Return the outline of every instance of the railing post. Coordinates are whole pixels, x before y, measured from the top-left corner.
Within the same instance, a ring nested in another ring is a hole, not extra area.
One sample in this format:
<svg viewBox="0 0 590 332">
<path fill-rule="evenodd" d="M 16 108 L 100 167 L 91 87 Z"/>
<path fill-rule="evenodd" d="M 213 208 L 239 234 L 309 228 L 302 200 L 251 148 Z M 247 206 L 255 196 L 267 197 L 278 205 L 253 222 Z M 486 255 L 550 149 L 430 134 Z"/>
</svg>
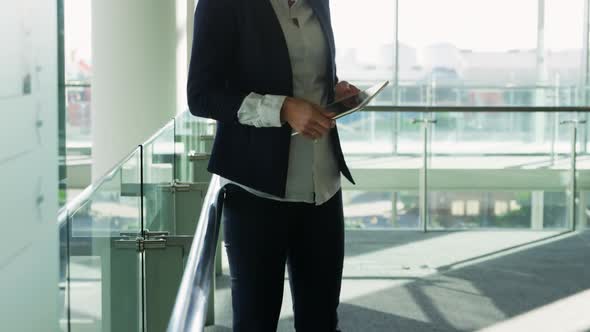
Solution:
<svg viewBox="0 0 590 332">
<path fill-rule="evenodd" d="M 394 191 L 392 193 L 391 206 L 392 210 L 391 219 L 391 224 L 394 228 L 396 226 L 397 222 L 397 209 L 398 197 L 398 193 Z"/>
<path fill-rule="evenodd" d="M 556 146 L 559 136 L 559 123 L 560 125 L 559 117 L 559 113 L 555 112 L 552 117 L 546 114 L 542 115 L 546 118 L 552 119 L 554 120 L 551 129 L 551 142 L 550 147 L 551 165 L 554 165 L 557 158 L 556 157 Z M 539 143 L 543 143 L 541 140 Z"/>
<path fill-rule="evenodd" d="M 71 324 L 71 278 L 71 244 L 70 240 L 72 235 L 71 230 L 72 216 L 70 215 L 70 211 L 66 209 L 66 254 L 66 267 L 65 278 L 66 288 L 65 286 L 66 296 L 65 300 L 66 302 L 65 306 L 67 321 L 67 330 L 68 332 L 72 331 Z"/>
<path fill-rule="evenodd" d="M 412 122 L 414 124 L 420 123 L 421 127 L 422 135 L 422 163 L 419 174 L 419 216 L 423 231 L 427 232 L 427 198 L 426 190 L 427 190 L 426 184 L 427 176 L 426 170 L 427 164 L 427 128 L 424 124 L 425 119 L 413 119 Z"/>
<path fill-rule="evenodd" d="M 422 166 L 420 170 L 419 183 L 419 205 L 420 219 L 422 223 L 423 232 L 428 232 L 428 220 L 429 216 L 428 205 L 428 165 L 429 155 L 428 151 L 429 143 L 429 134 L 430 124 L 435 124 L 437 120 L 429 119 L 427 114 L 424 119 L 413 119 L 411 123 L 415 124 L 420 123 L 422 131 L 422 140 L 423 144 L 422 155 Z"/>
<path fill-rule="evenodd" d="M 391 115 L 391 121 L 392 129 L 391 133 L 392 137 L 391 141 L 392 145 L 392 155 L 397 155 L 398 151 L 398 140 L 399 136 L 398 127 L 398 112 L 392 112 Z"/>
<path fill-rule="evenodd" d="M 576 201 L 576 154 L 577 132 L 577 124 L 573 122 L 571 132 L 571 153 L 570 176 L 570 196 L 568 202 L 568 207 L 570 219 L 572 230 L 576 230 L 576 225 L 577 217 L 576 219 L 577 212 L 575 207 Z"/>
<path fill-rule="evenodd" d="M 578 220 L 577 216 L 578 212 L 576 208 L 577 194 L 577 163 L 577 153 L 576 149 L 577 145 L 577 124 L 584 124 L 587 122 L 584 120 L 575 120 L 570 120 L 562 121 L 561 124 L 570 124 L 571 128 L 570 157 L 570 169 L 569 184 L 568 188 L 569 196 L 567 202 L 567 208 L 570 226 L 573 232 L 576 230 Z M 577 203 L 582 204 L 582 201 Z"/>
<path fill-rule="evenodd" d="M 586 213 L 586 206 L 587 196 L 588 198 L 587 192 L 580 190 L 578 198 L 577 217 L 577 229 L 582 230 L 586 229 L 587 227 L 588 219 Z"/>
<path fill-rule="evenodd" d="M 532 191 L 531 210 L 531 230 L 544 230 L 544 216 L 543 212 L 544 206 L 544 191 Z"/>
</svg>

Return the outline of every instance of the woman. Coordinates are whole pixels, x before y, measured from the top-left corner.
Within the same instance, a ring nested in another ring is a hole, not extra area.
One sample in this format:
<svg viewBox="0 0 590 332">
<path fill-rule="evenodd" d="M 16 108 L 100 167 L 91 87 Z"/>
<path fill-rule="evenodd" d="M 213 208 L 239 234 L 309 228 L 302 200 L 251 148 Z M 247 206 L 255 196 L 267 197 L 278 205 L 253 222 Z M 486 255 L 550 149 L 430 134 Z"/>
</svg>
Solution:
<svg viewBox="0 0 590 332">
<path fill-rule="evenodd" d="M 195 13 L 194 38 L 188 84 L 188 99 L 191 112 L 196 115 L 217 120 L 218 127 L 208 171 L 219 175 L 226 186 L 224 209 L 225 240 L 230 266 L 234 331 L 276 331 L 282 301 L 285 267 L 288 266 L 295 318 L 296 331 L 336 331 L 344 251 L 344 233 L 340 173 L 353 182 L 343 157 L 335 123 L 321 106 L 359 90 L 345 82 L 337 83 L 335 64 L 335 50 L 328 0 L 200 0 Z"/>
</svg>

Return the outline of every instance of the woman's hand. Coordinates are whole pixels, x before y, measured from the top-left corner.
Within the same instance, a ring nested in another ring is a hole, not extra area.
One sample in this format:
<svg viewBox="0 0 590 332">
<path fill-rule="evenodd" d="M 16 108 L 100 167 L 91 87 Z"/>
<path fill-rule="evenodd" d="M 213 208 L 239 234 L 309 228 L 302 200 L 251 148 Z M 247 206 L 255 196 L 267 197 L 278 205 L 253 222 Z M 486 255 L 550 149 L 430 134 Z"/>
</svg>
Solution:
<svg viewBox="0 0 590 332">
<path fill-rule="evenodd" d="M 335 87 L 335 100 L 337 101 L 358 93 L 361 91 L 355 86 L 351 84 L 346 81 L 340 81 Z"/>
<path fill-rule="evenodd" d="M 313 139 L 319 139 L 328 133 L 330 129 L 335 126 L 335 120 L 330 119 L 336 114 L 328 112 L 320 106 L 298 98 L 286 97 L 281 110 L 281 121 L 285 121 L 289 123 L 292 128 L 306 137 Z"/>
</svg>

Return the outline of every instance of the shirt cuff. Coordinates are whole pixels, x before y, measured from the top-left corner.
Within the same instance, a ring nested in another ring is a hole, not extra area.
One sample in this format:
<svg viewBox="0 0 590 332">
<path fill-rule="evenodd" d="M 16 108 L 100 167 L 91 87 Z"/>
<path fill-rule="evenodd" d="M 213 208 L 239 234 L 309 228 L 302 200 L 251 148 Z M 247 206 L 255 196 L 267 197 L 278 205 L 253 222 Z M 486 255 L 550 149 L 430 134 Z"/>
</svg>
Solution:
<svg viewBox="0 0 590 332">
<path fill-rule="evenodd" d="M 241 124 L 254 126 L 257 127 L 281 127 L 282 125 L 280 118 L 280 112 L 286 96 L 270 95 L 262 95 L 254 93 L 250 93 L 244 100 L 238 112 L 238 120 Z"/>
</svg>

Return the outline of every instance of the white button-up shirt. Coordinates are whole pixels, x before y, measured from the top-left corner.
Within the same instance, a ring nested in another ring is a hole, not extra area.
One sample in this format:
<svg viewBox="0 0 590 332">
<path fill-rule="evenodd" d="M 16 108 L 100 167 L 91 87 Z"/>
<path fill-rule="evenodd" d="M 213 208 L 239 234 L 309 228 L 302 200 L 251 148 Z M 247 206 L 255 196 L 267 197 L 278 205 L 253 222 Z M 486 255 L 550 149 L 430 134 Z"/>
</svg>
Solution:
<svg viewBox="0 0 590 332">
<path fill-rule="evenodd" d="M 319 21 L 306 0 L 297 0 L 292 7 L 288 7 L 288 0 L 270 0 L 283 31 L 289 52 L 293 76 L 294 97 L 301 98 L 323 106 L 327 100 L 326 82 L 328 73 L 328 48 L 325 37 Z M 282 201 L 314 203 L 319 206 L 329 200 L 341 187 L 338 165 L 332 147 L 332 141 L 329 134 L 315 141 L 300 135 L 291 137 L 285 199 L 235 183 L 248 191 L 261 197 Z M 280 112 L 286 96 L 262 95 L 253 92 L 246 97 L 238 112 L 239 123 L 259 127 L 281 127 Z M 222 183 L 230 183 L 225 178 Z"/>
</svg>

